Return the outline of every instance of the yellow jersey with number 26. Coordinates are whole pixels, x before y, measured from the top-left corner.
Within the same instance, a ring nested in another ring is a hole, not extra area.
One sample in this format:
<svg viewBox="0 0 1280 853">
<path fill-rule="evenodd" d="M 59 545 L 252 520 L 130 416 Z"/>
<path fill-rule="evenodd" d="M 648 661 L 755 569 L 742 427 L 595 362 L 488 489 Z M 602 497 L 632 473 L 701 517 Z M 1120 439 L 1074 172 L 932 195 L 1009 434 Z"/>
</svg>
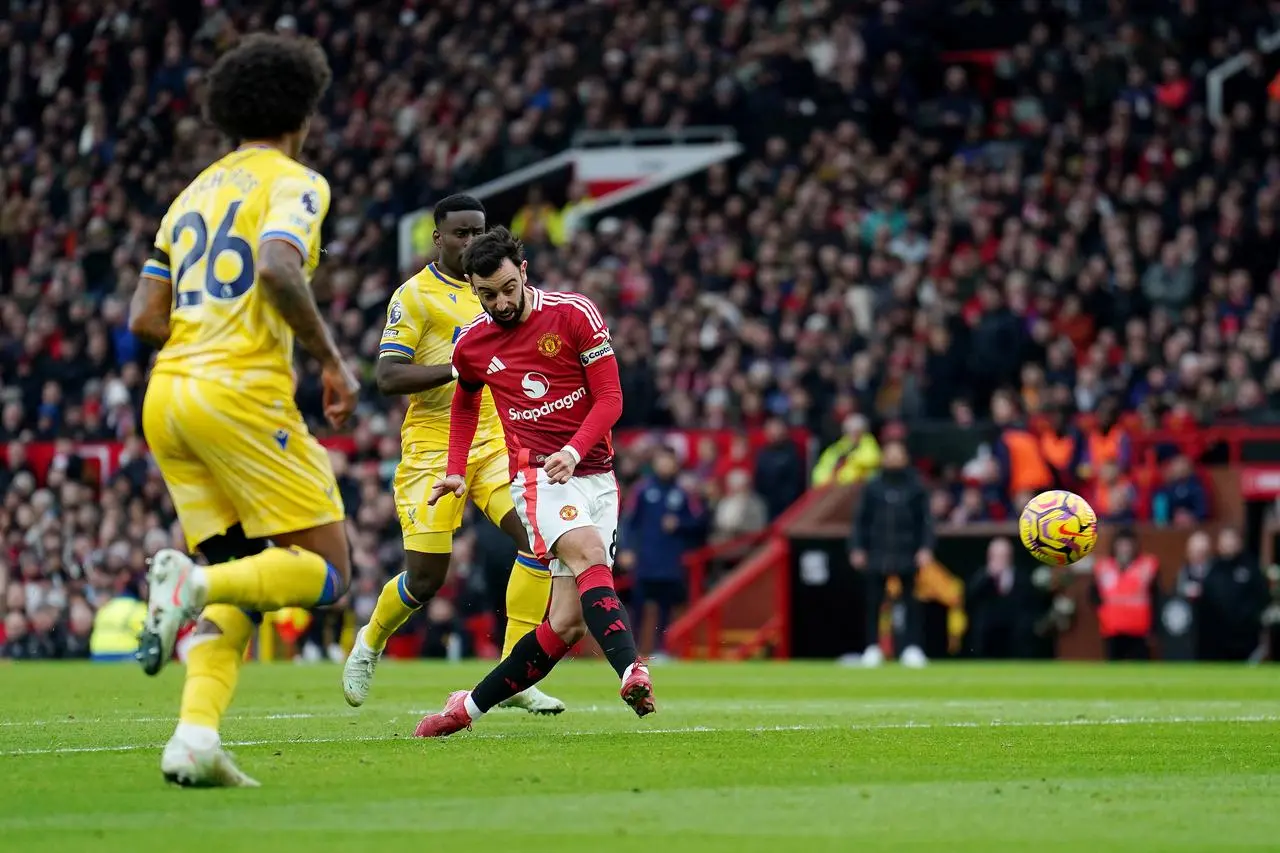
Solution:
<svg viewBox="0 0 1280 853">
<path fill-rule="evenodd" d="M 256 264 L 260 245 L 276 239 L 296 247 L 304 261 L 304 271 L 309 279 L 320 258 L 320 230 L 331 200 L 327 180 L 274 147 L 253 145 L 236 149 L 207 168 L 180 194 L 164 216 L 155 240 L 156 252 L 141 274 L 170 282 L 173 292 L 169 338 L 158 355 L 152 373 L 178 375 L 249 388 L 275 389 L 293 395 L 293 332 L 257 283 Z"/>
</svg>

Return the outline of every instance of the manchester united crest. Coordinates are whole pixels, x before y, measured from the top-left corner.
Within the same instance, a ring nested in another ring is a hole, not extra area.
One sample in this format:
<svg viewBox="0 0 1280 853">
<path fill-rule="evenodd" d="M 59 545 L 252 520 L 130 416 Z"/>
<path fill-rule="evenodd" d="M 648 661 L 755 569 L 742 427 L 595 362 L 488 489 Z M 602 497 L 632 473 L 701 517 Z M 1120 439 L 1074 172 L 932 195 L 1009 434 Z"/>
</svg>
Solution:
<svg viewBox="0 0 1280 853">
<path fill-rule="evenodd" d="M 572 504 L 561 508 L 559 512 L 560 518 L 565 521 L 572 521 L 576 519 L 578 515 L 578 510 Z"/>
<path fill-rule="evenodd" d="M 562 338 L 557 334 L 553 332 L 547 332 L 538 339 L 537 346 L 539 352 L 546 357 L 551 358 L 555 357 L 561 350 L 563 343 Z"/>
</svg>

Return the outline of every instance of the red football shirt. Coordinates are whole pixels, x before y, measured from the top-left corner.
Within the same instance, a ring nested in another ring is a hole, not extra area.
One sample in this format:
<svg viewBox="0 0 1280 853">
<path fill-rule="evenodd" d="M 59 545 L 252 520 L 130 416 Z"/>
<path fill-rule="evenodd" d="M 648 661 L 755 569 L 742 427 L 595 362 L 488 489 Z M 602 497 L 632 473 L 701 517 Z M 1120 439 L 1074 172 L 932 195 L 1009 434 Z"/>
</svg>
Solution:
<svg viewBox="0 0 1280 853">
<path fill-rule="evenodd" d="M 523 468 L 540 467 L 546 457 L 570 446 L 579 457 L 575 476 L 611 472 L 613 455 L 611 431 L 621 413 L 621 389 L 609 331 L 595 303 L 581 294 L 545 292 L 529 287 L 526 296 L 532 302 L 529 318 L 514 328 L 502 327 L 485 314 L 462 330 L 454 346 L 453 363 L 459 377 L 454 403 L 448 474 L 463 473 L 478 414 L 479 388 L 489 385 L 508 443 L 512 478 Z"/>
</svg>

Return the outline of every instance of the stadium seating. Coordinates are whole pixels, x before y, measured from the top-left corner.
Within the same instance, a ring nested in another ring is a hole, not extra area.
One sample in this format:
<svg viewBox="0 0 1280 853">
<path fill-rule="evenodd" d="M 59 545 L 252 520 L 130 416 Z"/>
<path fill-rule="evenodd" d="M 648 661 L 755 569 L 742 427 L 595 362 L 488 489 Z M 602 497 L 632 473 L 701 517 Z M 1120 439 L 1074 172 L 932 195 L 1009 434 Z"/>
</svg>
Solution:
<svg viewBox="0 0 1280 853">
<path fill-rule="evenodd" d="M 1038 18 L 972 4 L 778 2 L 444 3 L 305 3 L 277 17 L 281 3 L 205 5 L 166 22 L 147 18 L 143 2 L 117 3 L 114 18 L 91 17 L 90 4 L 35 2 L 11 11 L 0 32 L 9 61 L 0 71 L 0 438 L 9 444 L 0 478 L 0 576 L 9 613 L 68 612 L 122 591 L 152 546 L 175 539 L 173 511 L 138 436 L 148 349 L 127 331 L 127 301 L 165 205 L 222 144 L 198 117 L 203 71 L 239 33 L 273 27 L 318 36 L 332 60 L 335 80 L 305 154 L 334 186 L 323 271 L 315 284 L 350 356 L 369 374 L 388 295 L 398 282 L 396 221 L 402 214 L 563 149 L 575 129 L 723 124 L 734 127 L 747 154 L 675 187 L 648 207 L 556 237 L 534 224 L 527 229 L 535 280 L 584 290 L 605 308 L 615 332 L 628 402 L 622 426 L 760 428 L 773 417 L 831 443 L 847 414 L 862 412 L 875 426 L 986 420 L 995 394 L 1010 388 L 1025 417 L 1119 407 L 1129 430 L 1171 423 L 1268 422 L 1280 403 L 1280 373 L 1269 357 L 1280 336 L 1276 235 L 1280 103 L 1268 97 L 1269 53 L 1219 87 L 1208 72 L 1250 46 L 1267 20 L 1151 0 L 1117 21 L 1098 3 L 1076 3 L 1077 18 L 1047 4 Z M 403 404 L 377 397 L 369 381 L 356 432 L 333 451 L 356 531 L 356 608 L 400 557 L 388 487 Z M 966 459 L 936 460 L 939 487 L 957 496 L 976 484 L 996 515 L 1012 497 L 996 478 L 966 475 Z M 317 366 L 300 364 L 299 403 L 310 416 L 320 411 Z M 1159 487 L 1158 475 L 1133 470 L 1145 502 Z M 28 460 L 25 441 L 46 442 L 38 467 Z M 122 451 L 85 450 L 84 442 L 123 442 Z M 77 485 L 109 467 L 114 475 L 94 487 Z M 638 477 L 641 456 L 622 466 Z"/>
</svg>

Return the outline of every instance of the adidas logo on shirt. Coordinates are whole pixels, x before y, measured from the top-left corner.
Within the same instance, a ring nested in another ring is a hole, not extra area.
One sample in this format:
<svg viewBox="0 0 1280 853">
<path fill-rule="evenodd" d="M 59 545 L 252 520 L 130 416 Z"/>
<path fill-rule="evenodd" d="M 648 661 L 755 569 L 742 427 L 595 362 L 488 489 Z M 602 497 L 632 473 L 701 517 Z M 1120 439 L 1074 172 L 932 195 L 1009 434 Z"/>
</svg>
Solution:
<svg viewBox="0 0 1280 853">
<path fill-rule="evenodd" d="M 506 366 L 498 357 L 494 356 L 489 363 L 486 375 L 492 375 L 505 369 L 506 369 Z"/>
</svg>

